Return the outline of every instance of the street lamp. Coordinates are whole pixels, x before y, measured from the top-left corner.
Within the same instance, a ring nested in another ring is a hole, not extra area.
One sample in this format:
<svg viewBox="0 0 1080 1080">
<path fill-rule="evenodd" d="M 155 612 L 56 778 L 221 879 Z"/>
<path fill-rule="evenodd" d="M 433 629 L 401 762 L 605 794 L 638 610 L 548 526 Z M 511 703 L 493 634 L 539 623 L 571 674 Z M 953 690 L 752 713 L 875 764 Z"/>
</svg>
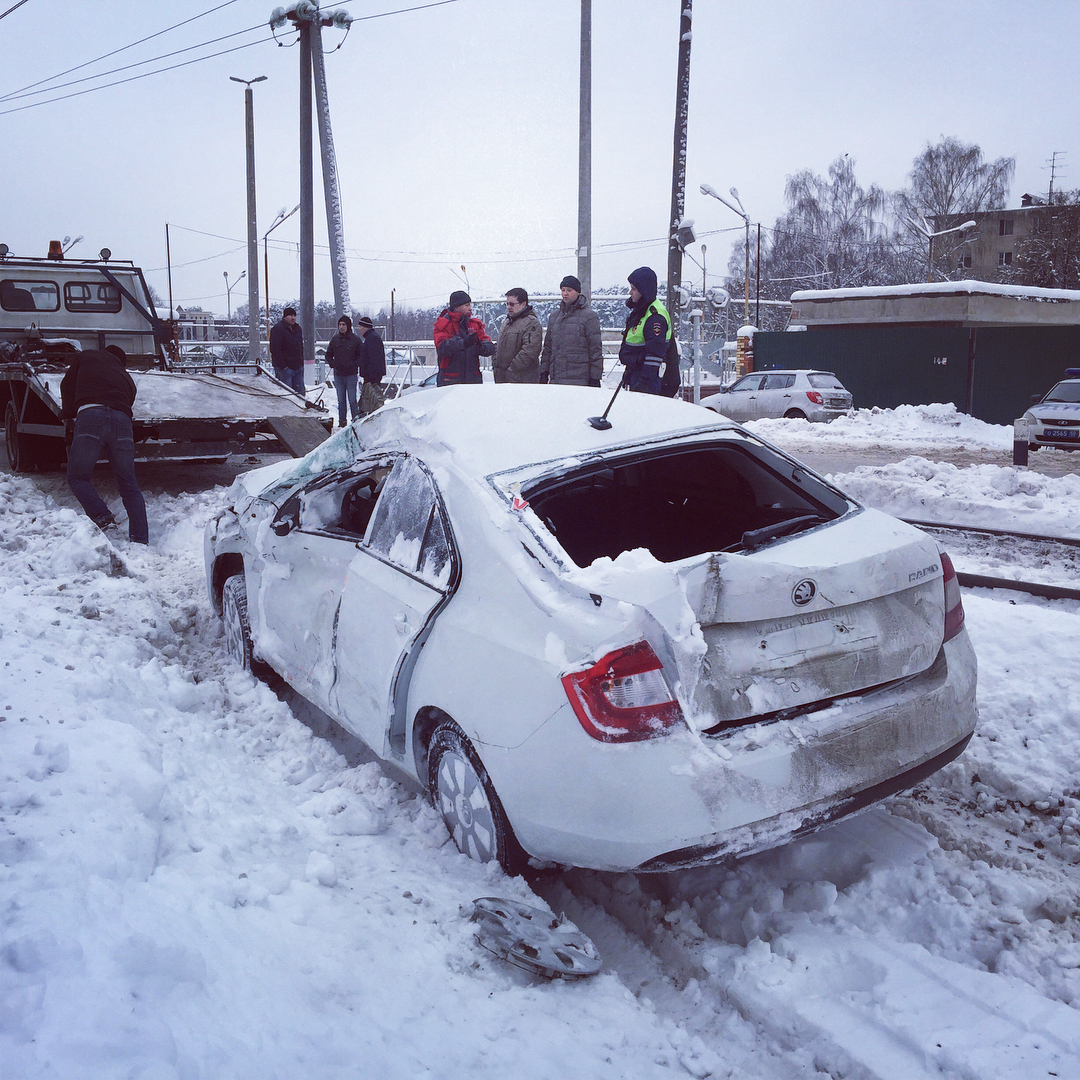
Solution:
<svg viewBox="0 0 1080 1080">
<path fill-rule="evenodd" d="M 715 198 L 739 216 L 743 218 L 745 226 L 745 289 L 744 316 L 746 323 L 749 323 L 749 249 L 750 219 L 743 207 L 736 188 L 730 188 L 729 192 L 738 205 L 738 209 L 716 192 L 710 185 L 702 184 L 699 189 L 702 194 Z"/>
<path fill-rule="evenodd" d="M 951 228 L 931 232 L 929 226 L 924 219 L 917 223 L 908 217 L 907 222 L 915 230 L 928 239 L 928 283 L 932 282 L 932 255 L 934 238 L 951 233 L 963 231 L 970 228 L 976 227 L 976 222 L 972 220 Z"/>
<path fill-rule="evenodd" d="M 249 362 L 257 363 L 260 356 L 257 309 L 258 303 L 256 193 L 255 176 L 253 96 L 251 84 L 267 80 L 265 75 L 251 80 L 230 77 L 230 81 L 245 84 L 245 108 L 248 235 L 247 239 L 248 255 L 247 275 L 249 282 L 248 293 L 249 305 Z"/>
<path fill-rule="evenodd" d="M 292 210 L 286 213 L 284 207 L 280 210 L 274 221 L 263 237 L 264 247 L 264 278 L 266 293 L 266 321 L 268 342 L 270 331 L 270 300 L 268 264 L 267 239 L 271 232 L 300 209 L 299 203 Z"/>
<path fill-rule="evenodd" d="M 227 324 L 231 324 L 231 289 L 235 287 L 246 275 L 246 271 L 242 272 L 240 276 L 236 278 L 234 282 L 230 285 L 228 272 L 224 270 L 223 275 L 225 279 L 227 298 Z"/>
</svg>

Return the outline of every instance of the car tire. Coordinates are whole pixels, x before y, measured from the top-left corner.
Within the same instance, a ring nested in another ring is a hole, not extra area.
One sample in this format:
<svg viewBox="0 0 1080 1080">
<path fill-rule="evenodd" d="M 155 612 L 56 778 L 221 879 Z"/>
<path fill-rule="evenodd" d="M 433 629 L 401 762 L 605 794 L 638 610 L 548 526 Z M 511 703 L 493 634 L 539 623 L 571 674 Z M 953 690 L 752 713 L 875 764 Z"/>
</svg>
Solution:
<svg viewBox="0 0 1080 1080">
<path fill-rule="evenodd" d="M 797 409 L 789 409 L 784 414 L 784 418 L 793 419 L 807 419 L 806 414 Z"/>
<path fill-rule="evenodd" d="M 222 593 L 222 614 L 227 654 L 243 668 L 264 681 L 269 681 L 273 673 L 269 666 L 255 657 L 250 629 L 245 579 L 243 574 L 236 574 L 225 580 Z"/>
<path fill-rule="evenodd" d="M 527 864 L 527 855 L 518 843 L 486 770 L 469 741 L 457 725 L 451 722 L 441 724 L 433 734 L 428 752 L 430 796 L 460 852 L 479 862 L 498 861 L 506 873 L 512 876 L 520 873 Z"/>
<path fill-rule="evenodd" d="M 1040 449 L 1041 444 L 1035 443 L 1029 443 L 1028 446 L 1029 451 L 1036 451 Z"/>
</svg>

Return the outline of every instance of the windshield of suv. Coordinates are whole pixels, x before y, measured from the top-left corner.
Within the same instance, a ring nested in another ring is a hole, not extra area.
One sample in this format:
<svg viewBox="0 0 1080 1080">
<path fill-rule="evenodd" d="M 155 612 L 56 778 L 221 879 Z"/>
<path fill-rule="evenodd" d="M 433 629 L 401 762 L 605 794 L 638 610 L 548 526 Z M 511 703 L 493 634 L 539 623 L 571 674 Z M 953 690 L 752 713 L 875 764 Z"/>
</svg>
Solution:
<svg viewBox="0 0 1080 1080">
<path fill-rule="evenodd" d="M 1049 391 L 1042 402 L 1080 403 L 1080 381 L 1066 381 L 1059 383 Z"/>
<path fill-rule="evenodd" d="M 783 536 L 835 519 L 850 508 L 848 502 L 819 484 L 795 484 L 739 445 L 686 447 L 679 450 L 601 462 L 521 492 L 575 564 L 585 568 L 601 555 L 615 558 L 622 552 L 646 547 L 658 561 L 672 562 L 713 551 L 748 551 Z"/>
</svg>

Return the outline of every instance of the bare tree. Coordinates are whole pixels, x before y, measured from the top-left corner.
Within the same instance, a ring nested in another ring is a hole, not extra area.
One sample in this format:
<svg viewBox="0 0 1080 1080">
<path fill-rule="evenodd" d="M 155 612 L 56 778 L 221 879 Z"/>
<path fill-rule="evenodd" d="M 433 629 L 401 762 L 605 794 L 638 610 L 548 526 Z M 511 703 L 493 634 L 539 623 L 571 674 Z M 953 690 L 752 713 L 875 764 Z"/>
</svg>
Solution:
<svg viewBox="0 0 1080 1080">
<path fill-rule="evenodd" d="M 830 163 L 827 179 L 807 169 L 786 178 L 785 197 L 789 209 L 762 238 L 762 298 L 787 300 L 793 290 L 835 288 L 892 283 L 895 279 L 895 239 L 887 217 L 891 200 L 878 185 L 861 186 L 856 179 L 854 160 L 845 154 Z M 741 291 L 745 259 L 741 243 L 735 245 L 729 264 L 729 287 L 733 294 Z M 751 276 L 757 280 L 756 249 L 751 251 Z"/>
<path fill-rule="evenodd" d="M 927 238 L 911 222 L 929 225 L 928 231 L 935 232 L 961 224 L 968 214 L 1005 207 L 1015 168 L 1015 158 L 1000 158 L 992 162 L 984 161 L 981 148 L 976 144 L 966 144 L 953 136 L 943 137 L 939 143 L 927 146 L 914 161 L 907 187 L 895 195 L 893 201 L 897 219 L 899 247 L 908 249 L 916 264 L 920 259 L 925 267 Z M 958 264 L 957 255 L 964 242 L 960 234 L 953 233 L 938 239 L 934 247 L 934 273 L 947 279 Z"/>
</svg>

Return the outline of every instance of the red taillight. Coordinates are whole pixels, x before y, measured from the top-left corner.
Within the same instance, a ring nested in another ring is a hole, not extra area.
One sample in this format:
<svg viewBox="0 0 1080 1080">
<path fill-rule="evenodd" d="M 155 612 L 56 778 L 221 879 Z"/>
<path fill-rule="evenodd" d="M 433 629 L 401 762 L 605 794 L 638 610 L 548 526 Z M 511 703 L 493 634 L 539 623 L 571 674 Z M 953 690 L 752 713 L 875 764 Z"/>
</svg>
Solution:
<svg viewBox="0 0 1080 1080">
<path fill-rule="evenodd" d="M 807 391 L 806 394 L 807 398 L 813 403 L 819 405 L 823 405 L 823 399 L 821 394 L 816 391 Z"/>
<path fill-rule="evenodd" d="M 562 681 L 569 700 L 583 728 L 593 738 L 606 742 L 623 742 L 640 741 L 658 737 L 683 719 L 681 708 L 671 691 L 663 674 L 662 664 L 647 641 L 641 641 L 610 653 L 588 669 L 563 676 Z"/>
<path fill-rule="evenodd" d="M 965 618 L 965 614 L 963 609 L 959 584 L 954 567 L 949 556 L 943 550 L 940 554 L 943 573 L 944 595 L 945 605 L 944 634 L 943 641 L 948 641 L 959 633 L 963 626 Z"/>
</svg>

